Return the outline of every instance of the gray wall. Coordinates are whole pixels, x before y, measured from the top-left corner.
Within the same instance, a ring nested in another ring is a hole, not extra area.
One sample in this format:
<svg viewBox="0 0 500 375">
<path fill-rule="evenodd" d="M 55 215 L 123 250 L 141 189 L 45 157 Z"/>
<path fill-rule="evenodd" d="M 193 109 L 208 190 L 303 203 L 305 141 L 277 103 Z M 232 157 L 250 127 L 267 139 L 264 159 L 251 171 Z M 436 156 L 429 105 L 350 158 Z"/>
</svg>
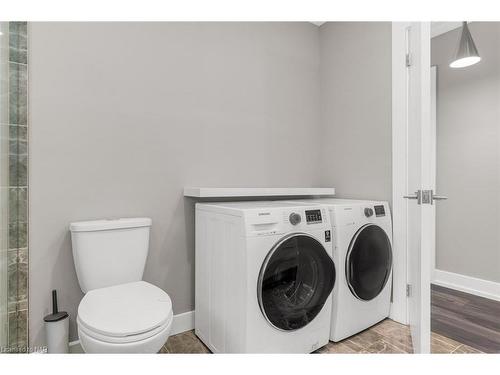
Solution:
<svg viewBox="0 0 500 375">
<path fill-rule="evenodd" d="M 470 29 L 482 59 L 479 64 L 462 69 L 450 69 L 448 65 L 454 53 L 459 36 L 459 30 L 455 30 L 432 39 L 432 64 L 438 66 L 437 121 L 437 192 L 449 196 L 449 200 L 437 205 L 436 268 L 443 270 L 493 281 L 500 282 L 500 23 L 494 23 L 471 23 Z"/>
<path fill-rule="evenodd" d="M 71 313 L 71 339 L 76 339 L 75 318 L 78 304 L 82 296 L 74 269 L 68 225 L 72 221 L 111 217 L 149 216 L 153 219 L 150 250 L 144 278 L 167 291 L 173 300 L 175 314 L 192 310 L 194 302 L 193 278 L 193 201 L 183 198 L 182 188 L 189 186 L 318 186 L 323 175 L 320 171 L 319 70 L 319 29 L 310 23 L 196 23 L 33 23 L 31 27 L 30 65 L 30 225 L 30 345 L 39 345 L 45 342 L 42 317 L 49 312 L 51 288 L 59 289 L 60 307 Z"/>
<path fill-rule="evenodd" d="M 392 80 L 391 57 L 392 49 L 391 23 L 344 22 L 326 23 L 320 28 L 321 68 L 321 96 L 322 148 L 322 184 L 336 187 L 338 197 L 368 199 L 376 199 L 392 201 L 392 109 L 391 96 Z"/>
</svg>

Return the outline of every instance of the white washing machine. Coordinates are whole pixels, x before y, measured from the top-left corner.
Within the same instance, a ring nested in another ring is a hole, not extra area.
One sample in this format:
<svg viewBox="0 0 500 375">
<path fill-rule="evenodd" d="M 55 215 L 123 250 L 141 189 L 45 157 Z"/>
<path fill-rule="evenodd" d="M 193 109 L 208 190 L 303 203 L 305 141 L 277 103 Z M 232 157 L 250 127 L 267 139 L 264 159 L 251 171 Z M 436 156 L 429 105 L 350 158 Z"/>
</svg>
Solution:
<svg viewBox="0 0 500 375">
<path fill-rule="evenodd" d="M 274 201 L 270 202 L 246 202 L 200 203 L 196 205 L 195 334 L 215 353 L 309 353 L 328 343 L 329 339 L 331 308 L 331 294 L 335 281 L 335 268 L 332 258 L 331 225 L 327 207 Z"/>
<path fill-rule="evenodd" d="M 330 339 L 337 342 L 366 329 L 389 316 L 391 301 L 392 279 L 392 222 L 388 202 L 349 200 L 322 198 L 324 199 L 304 200 L 300 202 L 307 204 L 315 203 L 328 208 L 330 213 L 332 223 L 334 248 L 334 261 L 337 266 L 337 281 L 333 292 L 332 319 Z"/>
</svg>

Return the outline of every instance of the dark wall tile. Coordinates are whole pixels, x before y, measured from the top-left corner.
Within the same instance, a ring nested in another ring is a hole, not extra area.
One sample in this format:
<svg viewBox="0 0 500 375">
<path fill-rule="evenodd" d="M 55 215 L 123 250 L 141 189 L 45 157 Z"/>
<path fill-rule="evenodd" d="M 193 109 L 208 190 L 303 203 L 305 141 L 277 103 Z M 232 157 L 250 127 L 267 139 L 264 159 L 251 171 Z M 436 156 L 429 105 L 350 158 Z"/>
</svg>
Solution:
<svg viewBox="0 0 500 375">
<path fill-rule="evenodd" d="M 10 347 L 15 346 L 17 345 L 18 339 L 18 316 L 17 312 L 12 312 L 8 314 L 8 343 Z"/>
<path fill-rule="evenodd" d="M 17 281 L 18 283 L 17 300 L 19 304 L 22 301 L 27 301 L 28 295 L 28 264 L 24 262 L 20 262 L 19 261 L 17 271 L 18 279 Z"/>
<path fill-rule="evenodd" d="M 18 156 L 16 155 L 9 155 L 9 181 L 8 186 L 17 186 L 18 184 Z"/>
<path fill-rule="evenodd" d="M 28 295 L 28 276 L 27 249 L 18 249 L 14 250 L 9 250 L 8 255 L 9 264 L 8 265 L 8 282 L 9 286 L 8 293 L 8 303 L 10 307 L 9 309 L 11 312 L 14 306 L 22 301 L 27 301 Z"/>
<path fill-rule="evenodd" d="M 18 222 L 18 240 L 19 248 L 26 248 L 28 245 L 28 223 Z"/>
<path fill-rule="evenodd" d="M 9 46 L 14 48 L 27 50 L 27 22 L 9 22 Z"/>
<path fill-rule="evenodd" d="M 17 271 L 17 250 L 9 251 L 8 278 L 8 301 L 9 305 L 15 305 L 18 299 L 17 296 L 17 283 L 18 285 L 17 278 L 18 274 Z"/>
<path fill-rule="evenodd" d="M 28 196 L 27 197 L 28 191 L 26 187 L 20 187 L 19 186 L 17 196 L 18 194 L 18 202 L 17 209 L 18 221 L 20 222 L 24 222 L 24 223 L 28 222 L 28 200 L 27 202 Z"/>
<path fill-rule="evenodd" d="M 26 155 L 28 150 L 27 147 L 27 126 L 10 125 L 9 128 L 9 155 Z"/>
<path fill-rule="evenodd" d="M 8 342 L 9 346 L 13 352 L 25 352 L 28 344 L 28 328 L 28 310 L 21 310 L 21 311 L 9 313 L 8 319 L 9 323 L 8 335 L 9 333 Z"/>
<path fill-rule="evenodd" d="M 28 158 L 26 154 L 19 154 L 17 160 L 17 186 L 27 186 L 28 184 Z"/>
<path fill-rule="evenodd" d="M 9 22 L 9 30 L 8 121 L 9 125 L 8 138 L 8 153 L 2 154 L 2 157 L 8 157 L 9 165 L 9 171 L 8 192 L 9 196 L 8 263 L 8 330 L 9 336 L 8 341 L 13 352 L 25 352 L 28 342 L 28 240 L 28 176 L 28 142 L 27 127 L 28 123 L 27 92 L 28 84 L 27 55 L 27 22 Z M 7 119 L 2 119 L 5 124 Z"/>
<path fill-rule="evenodd" d="M 20 49 L 12 47 L 10 47 L 9 50 L 9 61 L 24 64 L 28 63 L 27 62 L 27 50 Z"/>
<path fill-rule="evenodd" d="M 9 189 L 9 220 L 11 223 L 18 222 L 27 222 L 28 218 L 27 191 L 26 187 L 14 187 Z"/>
<path fill-rule="evenodd" d="M 9 63 L 9 124 L 27 125 L 27 66 L 25 65 L 14 63 Z"/>
<path fill-rule="evenodd" d="M 26 248 L 28 244 L 28 224 L 21 222 L 9 223 L 9 249 Z"/>
<path fill-rule="evenodd" d="M 19 248 L 18 243 L 19 245 L 18 228 L 18 223 L 17 221 L 13 223 L 9 223 L 9 231 L 8 235 L 9 239 L 8 241 L 9 245 L 8 244 L 9 249 L 15 249 Z M 11 288 L 10 284 L 8 287 Z"/>
<path fill-rule="evenodd" d="M 26 349 L 28 345 L 28 310 L 22 310 L 18 312 L 18 324 L 17 341 L 17 345 L 19 349 L 21 352 L 25 352 Z"/>
<path fill-rule="evenodd" d="M 19 190 L 15 187 L 13 188 L 9 188 L 9 212 L 8 210 L 9 223 L 14 223 L 18 222 L 18 200 L 19 202 L 18 196 Z M 14 234 L 17 235 L 17 233 Z"/>
</svg>

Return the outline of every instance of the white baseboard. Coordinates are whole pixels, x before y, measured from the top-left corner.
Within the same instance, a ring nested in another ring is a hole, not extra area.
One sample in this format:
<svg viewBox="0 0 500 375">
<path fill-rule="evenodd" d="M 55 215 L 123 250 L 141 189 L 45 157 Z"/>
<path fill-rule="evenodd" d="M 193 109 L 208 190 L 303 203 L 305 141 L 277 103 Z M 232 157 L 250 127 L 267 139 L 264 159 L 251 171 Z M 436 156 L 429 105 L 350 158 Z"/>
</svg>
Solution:
<svg viewBox="0 0 500 375">
<path fill-rule="evenodd" d="M 174 335 L 194 329 L 194 311 L 191 311 L 179 314 L 173 316 L 172 330 L 170 335 Z M 78 339 L 69 343 L 69 353 L 83 353 L 83 350 Z"/>
<path fill-rule="evenodd" d="M 195 319 L 194 320 L 195 315 L 195 311 L 190 311 L 180 314 L 174 315 L 173 320 L 172 330 L 170 335 L 174 335 L 194 329 Z"/>
<path fill-rule="evenodd" d="M 500 301 L 500 283 L 485 280 L 446 271 L 435 269 L 432 276 L 432 283 L 444 287 L 457 290 L 493 300 Z"/>
</svg>

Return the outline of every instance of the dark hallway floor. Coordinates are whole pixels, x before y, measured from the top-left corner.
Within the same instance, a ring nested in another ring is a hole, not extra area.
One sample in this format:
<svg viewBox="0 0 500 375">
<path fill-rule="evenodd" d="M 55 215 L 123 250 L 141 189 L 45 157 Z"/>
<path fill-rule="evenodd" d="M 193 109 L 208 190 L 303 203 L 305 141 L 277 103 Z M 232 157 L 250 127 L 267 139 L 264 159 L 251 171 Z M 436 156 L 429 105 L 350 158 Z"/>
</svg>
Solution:
<svg viewBox="0 0 500 375">
<path fill-rule="evenodd" d="M 435 285 L 432 285 L 431 316 L 431 327 L 432 331 L 439 334 L 470 346 L 486 353 L 500 353 L 500 302 L 484 298 Z"/>
</svg>

